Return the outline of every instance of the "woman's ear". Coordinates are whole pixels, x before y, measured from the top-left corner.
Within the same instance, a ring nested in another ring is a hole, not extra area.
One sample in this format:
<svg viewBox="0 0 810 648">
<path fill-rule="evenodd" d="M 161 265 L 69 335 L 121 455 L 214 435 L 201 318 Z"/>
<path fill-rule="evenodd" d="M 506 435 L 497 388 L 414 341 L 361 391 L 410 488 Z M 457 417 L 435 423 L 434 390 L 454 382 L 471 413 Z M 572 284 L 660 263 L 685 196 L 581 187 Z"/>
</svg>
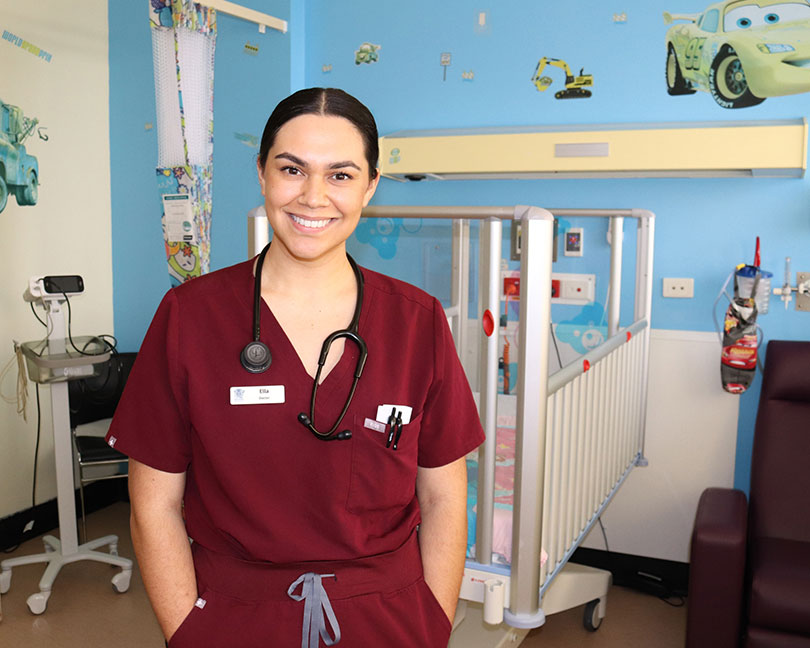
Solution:
<svg viewBox="0 0 810 648">
<path fill-rule="evenodd" d="M 264 170 L 259 159 L 257 157 L 257 173 L 262 195 L 265 196 L 265 185 Z"/>
<path fill-rule="evenodd" d="M 364 198 L 363 207 L 367 206 L 376 191 L 380 178 L 380 174 L 379 169 L 375 169 L 375 177 L 369 181 L 369 185 L 365 193 Z"/>
</svg>

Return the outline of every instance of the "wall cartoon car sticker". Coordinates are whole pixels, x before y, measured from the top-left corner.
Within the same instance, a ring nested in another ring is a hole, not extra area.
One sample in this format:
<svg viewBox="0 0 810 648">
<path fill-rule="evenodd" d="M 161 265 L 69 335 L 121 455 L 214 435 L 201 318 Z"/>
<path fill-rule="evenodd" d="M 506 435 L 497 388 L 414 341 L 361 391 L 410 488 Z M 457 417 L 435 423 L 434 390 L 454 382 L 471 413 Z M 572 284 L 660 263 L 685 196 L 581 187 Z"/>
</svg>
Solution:
<svg viewBox="0 0 810 648">
<path fill-rule="evenodd" d="M 810 92 L 810 1 L 806 0 L 726 0 L 711 5 L 701 14 L 664 14 L 665 24 L 675 21 L 688 21 L 671 25 L 666 34 L 666 82 L 669 95 L 693 94 L 697 90 L 708 91 L 722 108 L 740 108 L 760 104 L 765 98 Z"/>
<path fill-rule="evenodd" d="M 532 80 L 538 91 L 544 91 L 551 85 L 553 81 L 551 77 L 541 75 L 548 65 L 560 68 L 565 72 L 565 89 L 557 92 L 554 95 L 556 99 L 582 98 L 587 98 L 592 95 L 591 91 L 584 89 L 584 86 L 593 86 L 593 76 L 589 74 L 584 74 L 581 68 L 579 75 L 574 76 L 566 62 L 562 60 L 548 57 L 543 57 L 538 62 Z"/>
<path fill-rule="evenodd" d="M 37 128 L 38 119 L 26 117 L 19 107 L 7 104 L 0 100 L 0 213 L 5 209 L 10 192 L 14 193 L 18 205 L 23 206 L 36 205 L 38 198 L 39 174 L 37 158 L 27 153 L 23 142 L 36 130 L 40 140 L 48 141 L 48 136 L 43 133 L 43 128 Z"/>
<path fill-rule="evenodd" d="M 355 64 L 359 65 L 363 63 L 369 64 L 377 62 L 379 58 L 378 52 L 381 48 L 381 46 L 366 42 L 364 42 L 355 52 Z"/>
</svg>

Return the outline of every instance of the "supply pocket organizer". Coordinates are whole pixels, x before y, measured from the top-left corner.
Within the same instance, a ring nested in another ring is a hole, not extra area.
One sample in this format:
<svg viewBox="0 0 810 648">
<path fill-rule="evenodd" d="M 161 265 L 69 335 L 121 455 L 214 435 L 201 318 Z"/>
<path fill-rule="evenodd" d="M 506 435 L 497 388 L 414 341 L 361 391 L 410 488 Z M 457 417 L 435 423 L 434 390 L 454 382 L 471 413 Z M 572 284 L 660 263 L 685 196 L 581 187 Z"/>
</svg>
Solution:
<svg viewBox="0 0 810 648">
<path fill-rule="evenodd" d="M 393 441 L 387 446 L 391 426 L 385 425 L 382 431 L 365 426 L 366 416 L 355 414 L 352 435 L 351 471 L 346 509 L 353 513 L 362 513 L 370 511 L 382 511 L 403 507 L 414 497 L 417 468 L 418 443 L 422 417 L 421 413 L 413 416 L 408 424 L 403 423 L 395 451 Z"/>
</svg>

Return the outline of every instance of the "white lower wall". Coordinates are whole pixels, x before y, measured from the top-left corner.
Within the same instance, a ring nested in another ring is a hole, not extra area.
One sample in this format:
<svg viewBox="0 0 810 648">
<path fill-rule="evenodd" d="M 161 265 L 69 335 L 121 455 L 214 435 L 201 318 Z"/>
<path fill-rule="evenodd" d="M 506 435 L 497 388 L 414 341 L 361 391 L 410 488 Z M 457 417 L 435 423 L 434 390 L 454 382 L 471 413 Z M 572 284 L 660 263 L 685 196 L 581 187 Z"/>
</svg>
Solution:
<svg viewBox="0 0 810 648">
<path fill-rule="evenodd" d="M 602 517 L 611 551 L 688 563 L 690 538 L 698 499 L 704 489 L 711 486 L 731 487 L 733 483 L 739 398 L 723 391 L 720 380 L 720 352 L 717 334 L 701 332 L 653 330 L 651 334 L 649 392 L 645 454 L 650 463 L 647 467 L 634 469 Z M 605 549 L 603 536 L 597 524 L 582 546 L 597 549 Z"/>
</svg>

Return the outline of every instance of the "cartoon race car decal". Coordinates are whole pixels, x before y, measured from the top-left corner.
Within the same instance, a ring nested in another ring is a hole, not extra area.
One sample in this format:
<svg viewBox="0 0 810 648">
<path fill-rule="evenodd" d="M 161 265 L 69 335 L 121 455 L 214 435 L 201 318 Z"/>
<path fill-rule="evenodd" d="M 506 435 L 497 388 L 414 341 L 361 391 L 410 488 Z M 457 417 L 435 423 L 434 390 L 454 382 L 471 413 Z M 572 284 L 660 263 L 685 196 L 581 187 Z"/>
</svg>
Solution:
<svg viewBox="0 0 810 648">
<path fill-rule="evenodd" d="M 739 108 L 756 105 L 770 97 L 810 92 L 810 0 L 726 0 L 711 5 L 701 14 L 664 14 L 664 22 L 670 25 L 674 21 L 689 21 L 671 25 L 666 34 L 666 81 L 669 95 L 693 94 L 697 90 L 708 91 L 719 105 L 725 108 Z"/>
</svg>

